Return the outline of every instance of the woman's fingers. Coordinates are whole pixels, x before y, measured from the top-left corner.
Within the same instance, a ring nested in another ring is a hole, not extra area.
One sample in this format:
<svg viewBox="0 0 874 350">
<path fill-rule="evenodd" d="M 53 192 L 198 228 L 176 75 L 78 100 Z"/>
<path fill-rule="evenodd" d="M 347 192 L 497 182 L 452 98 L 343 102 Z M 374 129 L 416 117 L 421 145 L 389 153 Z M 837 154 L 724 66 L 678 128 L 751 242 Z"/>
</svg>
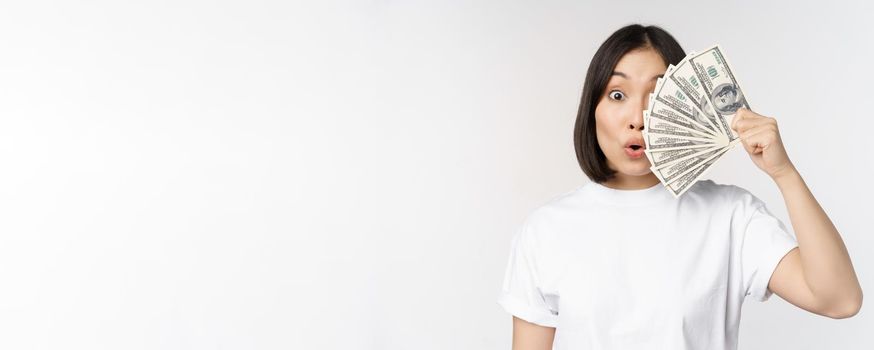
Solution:
<svg viewBox="0 0 874 350">
<path fill-rule="evenodd" d="M 739 134 L 745 149 L 752 154 L 757 154 L 762 152 L 766 148 L 775 140 L 777 133 L 777 128 L 775 124 L 767 123 L 763 123 L 755 127 L 747 129 Z"/>
<path fill-rule="evenodd" d="M 767 124 L 777 124 L 775 119 L 759 115 L 745 109 L 746 112 L 740 113 L 742 112 L 737 113 L 732 123 L 733 123 L 732 128 L 739 134 L 746 131 L 759 126 Z"/>
</svg>

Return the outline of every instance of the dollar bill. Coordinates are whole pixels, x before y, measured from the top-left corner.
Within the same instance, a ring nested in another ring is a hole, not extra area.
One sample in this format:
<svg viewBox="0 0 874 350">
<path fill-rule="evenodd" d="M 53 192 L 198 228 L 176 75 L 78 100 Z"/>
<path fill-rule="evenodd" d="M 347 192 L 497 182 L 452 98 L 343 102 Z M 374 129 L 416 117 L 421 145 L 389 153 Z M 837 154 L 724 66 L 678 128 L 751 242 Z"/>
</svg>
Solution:
<svg viewBox="0 0 874 350">
<path fill-rule="evenodd" d="M 675 124 L 713 136 L 718 136 L 722 134 L 714 130 L 714 127 L 709 125 L 702 119 L 695 120 L 701 114 L 687 115 L 676 110 L 651 94 L 650 106 L 647 110 L 650 116 L 658 117 L 663 120 L 671 121 Z"/>
<path fill-rule="evenodd" d="M 667 150 L 683 148 L 713 147 L 717 145 L 714 140 L 701 138 L 687 138 L 670 135 L 654 134 L 644 131 L 642 134 L 647 149 L 655 151 L 658 150 Z"/>
<path fill-rule="evenodd" d="M 708 98 L 713 110 L 720 116 L 719 120 L 721 128 L 727 131 L 731 142 L 739 136 L 730 127 L 732 121 L 737 110 L 742 107 L 750 109 L 747 100 L 720 46 L 717 44 L 689 57 L 689 62 L 698 78 L 703 91 L 703 97 Z"/>
<path fill-rule="evenodd" d="M 642 134 L 645 144 L 644 152 L 651 165 L 650 169 L 677 199 L 692 187 L 722 158 L 725 153 L 742 141 L 730 126 L 738 107 L 750 108 L 720 45 L 713 45 L 705 50 L 691 53 L 676 65 L 669 65 L 662 77 L 658 79 L 643 114 L 644 126 Z"/>
<path fill-rule="evenodd" d="M 672 85 L 681 90 L 686 97 L 704 113 L 708 115 L 708 120 L 711 120 L 713 125 L 720 129 L 720 133 L 730 136 L 730 131 L 722 128 L 722 122 L 718 121 L 718 115 L 710 103 L 710 99 L 705 97 L 706 93 L 703 88 L 703 86 L 689 59 L 695 53 L 692 53 L 685 58 L 671 70 L 665 73 L 664 78 L 672 82 Z"/>
<path fill-rule="evenodd" d="M 644 111 L 644 130 L 646 130 L 650 133 L 659 134 L 679 136 L 691 138 L 708 138 L 712 136 L 701 131 L 694 130 L 675 123 L 671 121 L 662 119 L 657 117 L 650 117 L 648 111 Z"/>
<path fill-rule="evenodd" d="M 716 115 L 700 108 L 694 100 L 688 97 L 684 91 L 671 79 L 661 78 L 661 82 L 658 82 L 654 93 L 656 100 L 662 102 L 682 115 L 695 121 L 699 124 L 708 128 L 713 135 L 726 134 L 720 128 L 718 119 Z"/>
<path fill-rule="evenodd" d="M 678 198 L 690 188 L 711 169 L 713 165 L 723 158 L 721 156 L 733 147 L 727 146 L 721 149 L 713 156 L 703 162 L 703 164 L 681 176 L 677 180 L 666 185 L 666 188 L 673 194 L 675 198 Z"/>
<path fill-rule="evenodd" d="M 669 184 L 687 173 L 693 170 L 706 161 L 723 151 L 724 146 L 720 148 L 715 148 L 707 149 L 701 152 L 667 164 L 660 167 L 652 167 L 650 168 L 663 184 L 665 185 Z"/>
<path fill-rule="evenodd" d="M 652 167 L 660 167 L 691 155 L 708 149 L 709 148 L 689 148 L 655 151 L 647 149 L 644 152 L 650 162 Z"/>
</svg>

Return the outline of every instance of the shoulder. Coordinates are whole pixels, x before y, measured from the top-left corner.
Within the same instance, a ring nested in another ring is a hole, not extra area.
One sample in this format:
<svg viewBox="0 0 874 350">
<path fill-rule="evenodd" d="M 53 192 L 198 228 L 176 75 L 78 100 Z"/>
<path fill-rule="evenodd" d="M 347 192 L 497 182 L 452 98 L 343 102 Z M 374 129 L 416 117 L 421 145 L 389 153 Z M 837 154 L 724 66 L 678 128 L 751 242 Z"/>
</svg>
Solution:
<svg viewBox="0 0 874 350">
<path fill-rule="evenodd" d="M 582 204 L 581 200 L 585 198 L 581 194 L 584 185 L 580 187 L 553 195 L 542 201 L 538 204 L 530 212 L 525 219 L 526 223 L 532 224 L 555 219 L 565 213 L 574 212 L 574 208 L 578 208 Z"/>
<path fill-rule="evenodd" d="M 533 239 L 549 232 L 554 228 L 567 220 L 571 220 L 574 216 L 578 216 L 583 211 L 580 209 L 582 197 L 580 191 L 583 187 L 581 186 L 574 189 L 558 193 L 550 196 L 535 204 L 533 208 L 525 215 L 519 228 L 519 235 L 524 236 L 528 236 Z"/>
<path fill-rule="evenodd" d="M 721 200 L 728 199 L 733 196 L 736 190 L 737 186 L 728 184 L 724 184 L 718 183 L 710 179 L 698 181 L 687 193 L 692 195 L 687 197 L 701 197 L 710 200 L 717 199 Z"/>
<path fill-rule="evenodd" d="M 760 202 L 758 198 L 745 188 L 735 185 L 718 183 L 712 180 L 708 179 L 699 182 L 690 190 L 692 197 L 696 197 L 713 202 L 720 202 L 731 205 L 748 205 Z"/>
<path fill-rule="evenodd" d="M 756 215 L 756 213 L 767 212 L 766 206 L 764 202 L 750 191 L 740 186 L 729 184 L 720 184 L 711 180 L 707 180 L 695 185 L 700 188 L 694 188 L 689 190 L 696 190 L 695 194 L 712 202 L 708 207 L 712 210 L 717 211 L 729 216 L 733 222 L 740 224 L 748 221 Z"/>
</svg>

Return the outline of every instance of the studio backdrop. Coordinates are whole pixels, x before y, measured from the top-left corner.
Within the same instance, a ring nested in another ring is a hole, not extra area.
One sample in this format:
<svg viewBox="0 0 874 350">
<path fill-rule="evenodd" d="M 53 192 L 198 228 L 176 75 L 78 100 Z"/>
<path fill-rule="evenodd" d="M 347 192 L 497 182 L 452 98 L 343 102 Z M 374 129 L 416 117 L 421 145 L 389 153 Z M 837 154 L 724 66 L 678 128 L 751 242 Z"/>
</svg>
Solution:
<svg viewBox="0 0 874 350">
<path fill-rule="evenodd" d="M 572 133 L 587 65 L 606 36 L 629 23 L 656 24 L 673 34 L 687 52 L 718 44 L 726 49 L 754 112 L 776 118 L 789 156 L 843 237 L 864 291 L 874 288 L 870 202 L 872 190 L 871 93 L 874 76 L 870 1 L 789 2 L 423 1 L 6 1 L 0 4 L 0 305 L 0 349 L 510 349 L 512 318 L 497 303 L 513 233 L 531 209 L 588 182 L 575 160 Z M 811 314 L 775 296 L 765 303 L 746 302 L 739 334 L 741 349 L 869 349 L 874 346 L 873 319 L 867 303 L 855 317 L 837 320 Z M 707 179 L 748 189 L 788 226 L 790 222 L 778 187 L 736 146 L 707 175 Z"/>
</svg>

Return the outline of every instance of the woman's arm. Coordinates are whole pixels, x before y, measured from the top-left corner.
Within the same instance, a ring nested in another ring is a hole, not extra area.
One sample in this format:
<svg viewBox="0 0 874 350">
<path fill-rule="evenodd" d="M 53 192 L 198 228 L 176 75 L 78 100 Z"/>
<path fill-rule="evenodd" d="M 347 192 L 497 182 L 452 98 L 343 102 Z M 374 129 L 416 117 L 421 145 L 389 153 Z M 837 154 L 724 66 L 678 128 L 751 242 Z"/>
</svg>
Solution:
<svg viewBox="0 0 874 350">
<path fill-rule="evenodd" d="M 555 332 L 555 328 L 542 326 L 528 322 L 517 317 L 513 316 L 513 331 L 512 350 L 552 350 Z"/>
<path fill-rule="evenodd" d="M 860 309 L 862 302 L 862 291 L 846 248 L 838 231 L 814 197 L 787 155 L 774 118 L 765 117 L 746 109 L 739 109 L 731 127 L 738 132 L 743 145 L 756 165 L 773 179 L 782 193 L 798 243 L 798 248 L 788 253 L 778 265 L 769 283 L 769 289 L 791 303 L 812 312 L 834 318 L 843 318 L 855 315 Z"/>
</svg>

